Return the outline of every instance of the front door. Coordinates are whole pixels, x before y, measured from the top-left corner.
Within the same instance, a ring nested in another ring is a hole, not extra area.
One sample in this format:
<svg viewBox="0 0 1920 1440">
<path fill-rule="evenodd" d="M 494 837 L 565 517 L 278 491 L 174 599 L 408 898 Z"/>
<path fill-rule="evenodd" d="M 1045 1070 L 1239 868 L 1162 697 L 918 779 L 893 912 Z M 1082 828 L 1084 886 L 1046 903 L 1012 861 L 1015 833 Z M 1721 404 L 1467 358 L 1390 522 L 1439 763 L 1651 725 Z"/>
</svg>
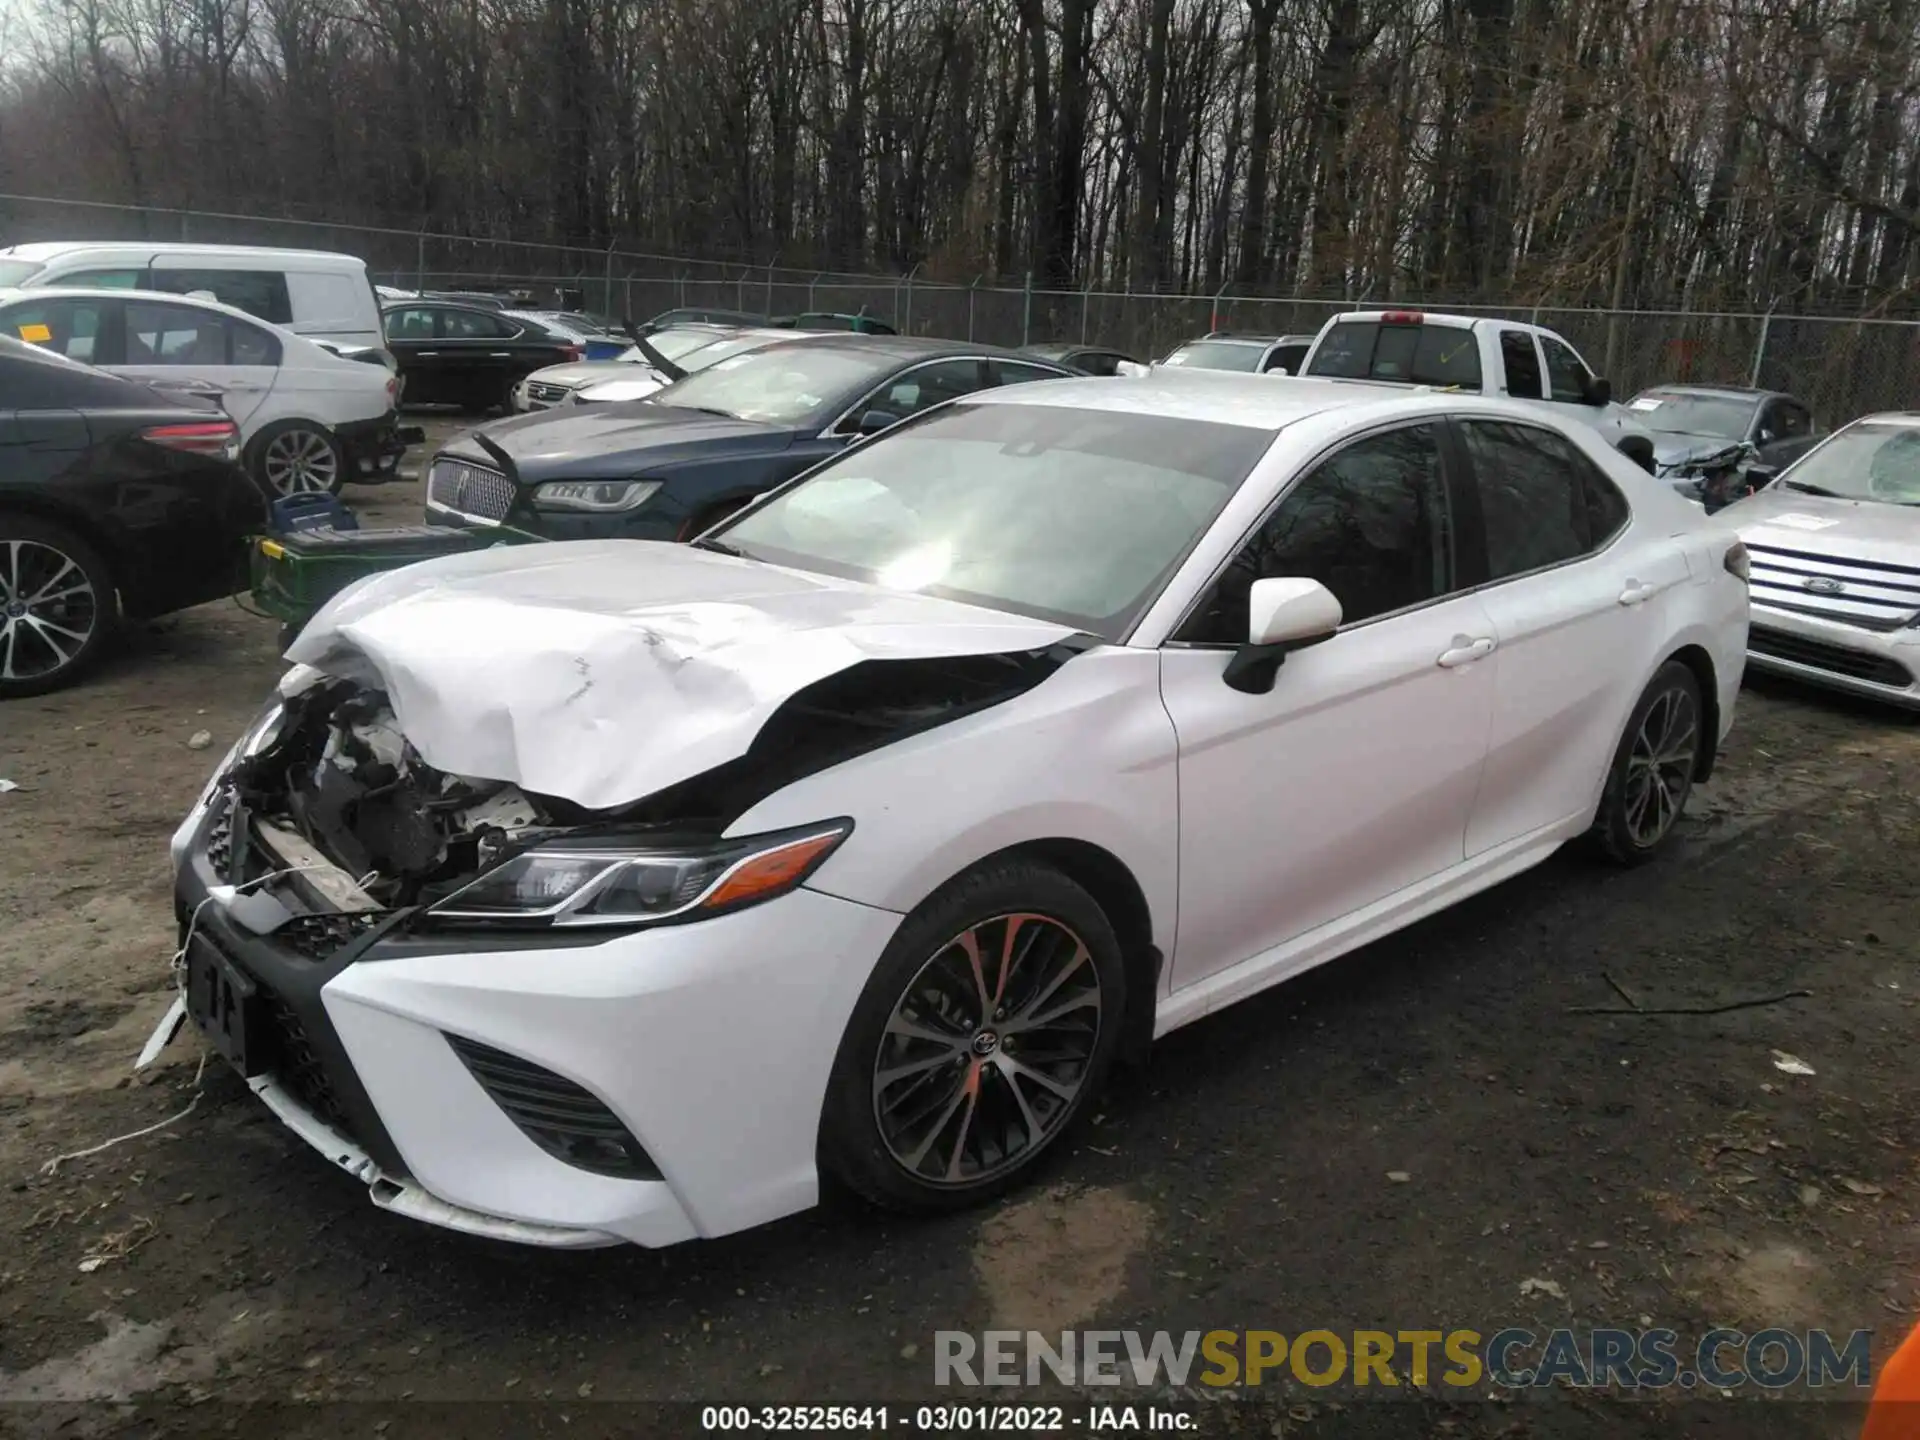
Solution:
<svg viewBox="0 0 1920 1440">
<path fill-rule="evenodd" d="M 1492 706 L 1492 627 L 1477 598 L 1456 592 L 1452 513 L 1438 421 L 1369 434 L 1324 458 L 1286 493 L 1162 653 L 1162 694 L 1179 739 L 1180 895 L 1174 987 L 1192 985 L 1458 864 L 1484 755 Z M 1221 678 L 1229 657 L 1248 632 L 1248 590 L 1255 579 L 1291 576 L 1318 578 L 1340 599 L 1344 619 L 1336 636 L 1287 657 L 1269 694 L 1242 694 Z"/>
</svg>

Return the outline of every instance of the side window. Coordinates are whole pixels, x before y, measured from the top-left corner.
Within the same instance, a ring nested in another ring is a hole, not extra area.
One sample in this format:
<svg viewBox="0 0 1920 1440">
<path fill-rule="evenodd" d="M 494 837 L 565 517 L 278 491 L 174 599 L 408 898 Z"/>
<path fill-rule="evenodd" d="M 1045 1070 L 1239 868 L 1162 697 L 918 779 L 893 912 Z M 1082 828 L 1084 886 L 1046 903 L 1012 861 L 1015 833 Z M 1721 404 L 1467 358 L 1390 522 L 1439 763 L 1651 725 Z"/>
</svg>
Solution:
<svg viewBox="0 0 1920 1440">
<path fill-rule="evenodd" d="M 0 332 L 84 362 L 97 363 L 105 358 L 98 352 L 105 302 L 75 298 L 28 303 L 11 308 L 0 321 Z"/>
<path fill-rule="evenodd" d="M 1117 367 L 1121 357 L 1111 352 L 1088 351 L 1069 357 L 1071 362 L 1091 374 L 1097 376 L 1110 377 L 1117 374 Z"/>
<path fill-rule="evenodd" d="M 504 339 L 517 335 L 520 329 L 503 318 L 482 311 L 445 309 L 439 312 L 441 338 L 454 339 Z"/>
<path fill-rule="evenodd" d="M 1303 576 L 1319 580 L 1340 600 L 1344 626 L 1435 599 L 1451 589 L 1451 537 L 1437 425 L 1423 424 L 1363 438 L 1324 460 L 1292 487 L 1227 568 L 1207 602 L 1183 630 L 1180 639 L 1229 644 L 1243 643 L 1248 632 L 1248 596 L 1254 580 Z"/>
<path fill-rule="evenodd" d="M 1571 442 L 1553 432 L 1532 426 L 1481 420 L 1462 420 L 1456 423 L 1466 450 L 1480 504 L 1490 580 L 1496 581 L 1581 557 L 1611 537 L 1627 522 L 1628 508 L 1624 497 Z"/>
<path fill-rule="evenodd" d="M 226 317 L 211 311 L 181 306 L 129 300 L 126 305 L 126 364 L 136 366 L 172 365 L 187 366 L 215 366 L 228 364 L 228 334 Z"/>
<path fill-rule="evenodd" d="M 1300 374 L 1309 347 L 1305 344 L 1289 343 L 1274 348 L 1263 363 L 1263 371 L 1267 373 L 1283 373 L 1291 376 Z"/>
<path fill-rule="evenodd" d="M 1790 401 L 1778 402 L 1775 418 L 1777 437 L 1781 439 L 1795 439 L 1807 437 L 1814 432 L 1810 413 L 1797 403 Z"/>
<path fill-rule="evenodd" d="M 1513 399 L 1545 399 L 1540 365 L 1532 334 L 1523 331 L 1504 329 L 1500 332 L 1501 355 L 1507 381 L 1507 392 Z"/>
<path fill-rule="evenodd" d="M 1578 356 L 1564 343 L 1550 336 L 1541 335 L 1540 342 L 1545 355 L 1551 399 L 1558 402 L 1585 403 L 1592 374 Z"/>
<path fill-rule="evenodd" d="M 230 338 L 230 363 L 236 365 L 277 367 L 281 360 L 281 346 L 277 337 L 264 329 L 235 320 L 227 321 Z"/>
<path fill-rule="evenodd" d="M 155 268 L 153 272 L 153 287 L 180 295 L 200 291 L 208 292 L 221 302 L 275 324 L 290 324 L 294 318 L 285 274 L 275 271 Z"/>
<path fill-rule="evenodd" d="M 900 374 L 871 393 L 854 411 L 850 419 L 854 424 L 867 412 L 879 410 L 901 420 L 950 399 L 977 391 L 984 386 L 983 363 L 973 359 L 957 359 L 919 366 Z"/>
<path fill-rule="evenodd" d="M 395 310 L 387 313 L 384 320 L 384 329 L 387 336 L 394 340 L 432 340 L 435 335 L 434 311 L 418 307 Z"/>
<path fill-rule="evenodd" d="M 55 284 L 75 288 L 98 288 L 131 289 L 146 288 L 146 272 L 139 268 L 127 267 L 76 272 L 59 276 Z"/>
<path fill-rule="evenodd" d="M 1058 372 L 1041 367 L 1018 362 L 1006 361 L 997 364 L 998 384 L 1002 386 L 1044 380 L 1061 378 Z"/>
</svg>

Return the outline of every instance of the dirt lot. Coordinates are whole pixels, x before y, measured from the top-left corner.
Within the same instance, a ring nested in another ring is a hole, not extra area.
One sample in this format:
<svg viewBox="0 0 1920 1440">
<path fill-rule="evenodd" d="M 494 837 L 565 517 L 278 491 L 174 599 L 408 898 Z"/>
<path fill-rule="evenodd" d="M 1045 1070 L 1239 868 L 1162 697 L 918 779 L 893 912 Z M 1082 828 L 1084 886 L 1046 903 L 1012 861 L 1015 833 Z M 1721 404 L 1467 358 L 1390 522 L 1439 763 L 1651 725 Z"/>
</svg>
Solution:
<svg viewBox="0 0 1920 1440">
<path fill-rule="evenodd" d="M 206 1067 L 192 1113 L 161 1131 L 43 1173 L 48 1160 L 174 1116 L 195 1097 L 200 1053 L 189 1037 L 138 1082 L 130 1063 L 164 1007 L 173 936 L 165 839 L 277 673 L 273 626 L 225 603 L 162 623 L 80 690 L 5 707 L 1 728 L 0 866 L 0 1401 L 134 1403 L 8 1407 L 12 1429 L 232 1431 L 237 1401 L 530 1401 L 441 1413 L 437 1433 L 581 1433 L 606 1402 L 929 1399 L 936 1329 L 1497 1328 L 1504 1324 L 1874 1328 L 1883 1351 L 1920 1311 L 1920 1071 L 1913 1042 L 1920 1001 L 1920 728 L 1896 716 L 1784 687 L 1749 688 L 1721 775 L 1693 801 L 1683 849 L 1656 867 L 1620 875 L 1567 856 L 1431 922 L 1168 1039 L 1040 1187 L 991 1212 L 920 1224 L 834 1207 L 750 1235 L 663 1252 L 534 1253 L 478 1243 L 391 1217 L 282 1128 L 217 1064 Z M 1844 1434 L 1837 1407 L 1678 1397 L 1605 1412 L 1564 1396 L 1503 1405 L 1392 1404 L 1294 1389 L 1257 1434 L 1686 1434 Z M 1624 1004 L 1615 984 L 1647 1007 L 1708 1005 L 1805 989 L 1811 996 L 1712 1016 L 1578 1015 L 1573 1008 Z M 391 1418 L 319 1407 L 274 1422 L 280 1433 L 387 1433 Z M 374 521 L 418 518 L 417 486 L 352 493 Z M 1812 1076 L 1776 1069 L 1776 1050 L 1805 1060 Z"/>
</svg>

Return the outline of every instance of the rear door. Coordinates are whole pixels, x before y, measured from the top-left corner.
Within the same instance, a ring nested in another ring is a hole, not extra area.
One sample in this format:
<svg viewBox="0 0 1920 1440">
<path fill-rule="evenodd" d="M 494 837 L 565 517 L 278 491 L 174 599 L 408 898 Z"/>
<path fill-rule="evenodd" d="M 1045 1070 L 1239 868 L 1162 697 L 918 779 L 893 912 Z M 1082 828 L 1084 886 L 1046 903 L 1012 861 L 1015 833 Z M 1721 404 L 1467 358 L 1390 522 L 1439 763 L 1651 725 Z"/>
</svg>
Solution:
<svg viewBox="0 0 1920 1440">
<path fill-rule="evenodd" d="M 530 352 L 531 347 L 520 343 L 527 327 L 498 313 L 476 308 L 440 307 L 435 312 L 440 376 L 446 392 L 441 398 L 476 407 L 504 402 L 517 375 L 539 368 L 539 362 Z"/>
<path fill-rule="evenodd" d="M 1628 501 L 1597 463 L 1567 437 L 1542 425 L 1457 417 L 1451 431 L 1464 475 L 1461 552 L 1467 572 L 1483 578 L 1478 597 L 1493 623 L 1495 700 L 1487 761 L 1467 833 L 1467 858 L 1590 812 L 1630 709 L 1656 662 L 1670 626 L 1663 614 L 1691 574 L 1679 541 L 1632 525 Z"/>
<path fill-rule="evenodd" d="M 129 378 L 165 385 L 183 382 L 217 388 L 227 411 L 246 434 L 249 422 L 272 388 L 280 359 L 280 342 L 270 331 L 198 306 L 130 298 L 124 302 L 124 361 L 108 368 Z"/>
</svg>

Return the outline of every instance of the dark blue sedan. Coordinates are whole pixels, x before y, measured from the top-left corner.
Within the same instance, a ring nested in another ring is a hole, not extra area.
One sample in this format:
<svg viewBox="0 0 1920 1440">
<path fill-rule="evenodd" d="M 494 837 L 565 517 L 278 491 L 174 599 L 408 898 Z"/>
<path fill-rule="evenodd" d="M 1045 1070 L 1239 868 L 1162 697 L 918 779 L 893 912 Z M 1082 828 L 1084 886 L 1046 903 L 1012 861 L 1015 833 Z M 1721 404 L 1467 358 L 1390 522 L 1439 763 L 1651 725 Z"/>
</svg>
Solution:
<svg viewBox="0 0 1920 1440">
<path fill-rule="evenodd" d="M 747 503 L 859 439 L 952 398 L 995 386 L 1073 375 L 1073 368 L 992 347 L 936 339 L 852 334 L 810 337 L 731 357 L 636 402 L 562 407 L 500 421 L 456 438 L 434 456 L 428 472 L 428 523 L 465 527 L 504 527 L 546 539 L 624 537 L 674 540 L 700 533 Z"/>
</svg>

